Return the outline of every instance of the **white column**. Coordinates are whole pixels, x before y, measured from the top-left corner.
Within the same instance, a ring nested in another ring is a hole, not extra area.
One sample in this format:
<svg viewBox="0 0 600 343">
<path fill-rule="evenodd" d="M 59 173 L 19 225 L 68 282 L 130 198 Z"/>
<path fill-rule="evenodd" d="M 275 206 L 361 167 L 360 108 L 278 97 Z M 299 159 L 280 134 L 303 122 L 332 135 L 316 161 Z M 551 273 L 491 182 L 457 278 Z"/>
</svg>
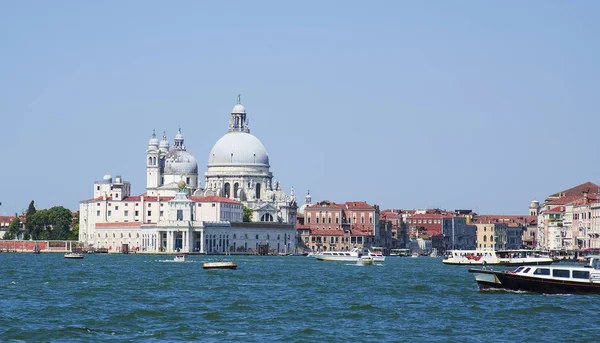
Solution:
<svg viewBox="0 0 600 343">
<path fill-rule="evenodd" d="M 188 235 L 187 231 L 185 231 L 183 232 L 182 243 L 182 251 L 186 252 L 190 252 L 188 250 L 188 243 L 187 241 Z"/>
<path fill-rule="evenodd" d="M 200 253 L 204 253 L 204 230 L 201 230 L 200 233 Z"/>
<path fill-rule="evenodd" d="M 166 251 L 169 252 L 173 252 L 173 246 L 172 242 L 173 238 L 173 233 L 172 231 L 168 231 L 167 238 L 167 247 Z"/>
</svg>

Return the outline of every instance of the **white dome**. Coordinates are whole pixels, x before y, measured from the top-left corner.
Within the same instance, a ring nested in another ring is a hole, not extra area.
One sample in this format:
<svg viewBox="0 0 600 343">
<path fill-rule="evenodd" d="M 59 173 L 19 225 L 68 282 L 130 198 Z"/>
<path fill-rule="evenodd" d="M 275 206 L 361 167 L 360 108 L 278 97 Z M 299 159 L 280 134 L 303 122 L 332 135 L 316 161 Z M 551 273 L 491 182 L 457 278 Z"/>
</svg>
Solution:
<svg viewBox="0 0 600 343">
<path fill-rule="evenodd" d="M 175 149 L 171 149 L 167 154 L 165 158 L 165 165 L 164 174 L 169 175 L 197 174 L 198 170 L 197 161 L 195 157 L 191 154 L 185 150 Z"/>
<path fill-rule="evenodd" d="M 163 137 L 160 142 L 159 147 L 162 148 L 169 148 L 169 143 L 166 137 L 167 136 L 163 136 Z"/>
<path fill-rule="evenodd" d="M 244 106 L 239 103 L 233 107 L 233 108 L 231 113 L 236 114 L 244 114 L 246 113 L 245 108 Z"/>
<path fill-rule="evenodd" d="M 244 132 L 229 132 L 219 139 L 213 147 L 210 153 L 208 165 L 251 164 L 269 165 L 269 161 L 268 154 L 264 146 L 259 139 L 251 134 Z"/>
<path fill-rule="evenodd" d="M 104 174 L 103 180 L 108 181 L 112 181 L 112 176 L 108 174 L 106 174 L 105 176 Z"/>
<path fill-rule="evenodd" d="M 154 134 L 149 141 L 149 146 L 156 147 L 158 147 L 159 143 L 159 140 L 158 139 Z"/>
</svg>

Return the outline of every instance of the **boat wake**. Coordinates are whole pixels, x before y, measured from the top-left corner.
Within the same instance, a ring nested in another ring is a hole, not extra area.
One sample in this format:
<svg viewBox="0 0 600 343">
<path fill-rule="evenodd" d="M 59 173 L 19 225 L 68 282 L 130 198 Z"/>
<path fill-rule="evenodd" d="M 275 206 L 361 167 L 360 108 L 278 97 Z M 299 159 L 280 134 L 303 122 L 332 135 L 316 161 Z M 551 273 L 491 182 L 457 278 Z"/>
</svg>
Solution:
<svg viewBox="0 0 600 343">
<path fill-rule="evenodd" d="M 518 290 L 513 290 L 502 288 L 491 288 L 489 289 L 480 289 L 480 292 L 491 293 L 506 293 L 525 294 L 531 293 L 533 292 Z"/>
<path fill-rule="evenodd" d="M 155 260 L 155 262 L 164 263 L 195 263 L 198 261 L 176 261 L 172 259 L 168 259 L 170 260 Z"/>
</svg>

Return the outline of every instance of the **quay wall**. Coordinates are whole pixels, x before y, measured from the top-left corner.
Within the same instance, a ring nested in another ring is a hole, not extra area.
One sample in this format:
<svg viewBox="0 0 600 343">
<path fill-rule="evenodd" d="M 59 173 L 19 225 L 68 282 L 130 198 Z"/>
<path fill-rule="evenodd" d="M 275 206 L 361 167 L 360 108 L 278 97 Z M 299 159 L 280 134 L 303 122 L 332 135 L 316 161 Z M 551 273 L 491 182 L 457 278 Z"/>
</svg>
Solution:
<svg viewBox="0 0 600 343">
<path fill-rule="evenodd" d="M 78 241 L 49 241 L 47 240 L 43 241 L 39 240 L 35 241 L 31 240 L 0 240 L 0 252 L 33 252 L 36 245 L 40 248 L 40 252 L 65 252 L 72 251 L 72 249 L 77 247 Z"/>
</svg>

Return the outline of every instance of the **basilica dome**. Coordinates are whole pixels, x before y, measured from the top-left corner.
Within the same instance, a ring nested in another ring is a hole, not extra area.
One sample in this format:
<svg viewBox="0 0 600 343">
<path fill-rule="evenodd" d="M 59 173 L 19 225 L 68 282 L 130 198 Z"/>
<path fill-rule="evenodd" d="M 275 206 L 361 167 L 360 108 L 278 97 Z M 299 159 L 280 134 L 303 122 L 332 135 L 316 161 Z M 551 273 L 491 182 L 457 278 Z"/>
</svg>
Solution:
<svg viewBox="0 0 600 343">
<path fill-rule="evenodd" d="M 211 151 L 209 157 L 208 165 L 264 165 L 269 166 L 269 161 L 268 154 L 264 146 L 258 138 L 251 134 L 246 132 L 238 132 L 234 131 L 226 134 L 216 142 Z"/>
<path fill-rule="evenodd" d="M 186 150 L 176 149 L 171 149 L 167 154 L 165 158 L 165 163 L 164 174 L 170 175 L 197 174 L 198 170 L 197 161 L 195 157 Z"/>
</svg>

